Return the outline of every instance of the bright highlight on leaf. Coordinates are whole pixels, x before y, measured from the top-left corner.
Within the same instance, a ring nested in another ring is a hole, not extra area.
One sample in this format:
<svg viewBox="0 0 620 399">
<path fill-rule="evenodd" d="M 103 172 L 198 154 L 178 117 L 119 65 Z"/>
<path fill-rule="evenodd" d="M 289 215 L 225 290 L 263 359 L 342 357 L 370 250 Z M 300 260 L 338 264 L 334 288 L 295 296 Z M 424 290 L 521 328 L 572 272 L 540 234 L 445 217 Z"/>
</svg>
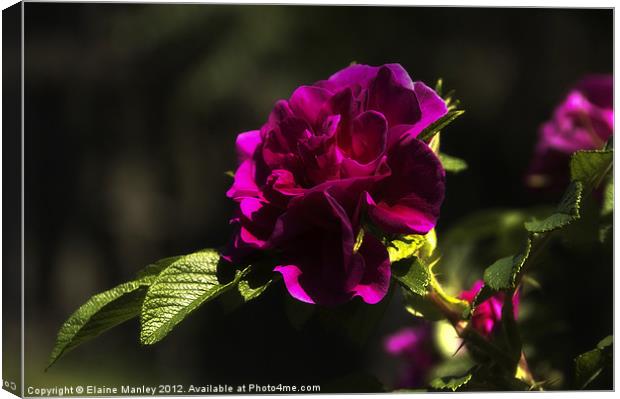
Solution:
<svg viewBox="0 0 620 399">
<path fill-rule="evenodd" d="M 426 266 L 421 263 L 416 257 L 409 259 L 404 259 L 392 265 L 393 276 L 396 278 L 401 285 L 415 294 L 422 296 L 426 295 L 428 293 L 428 289 L 431 279 L 430 272 Z"/>
<path fill-rule="evenodd" d="M 161 273 L 149 288 L 142 306 L 140 340 L 142 344 L 151 345 L 161 340 L 181 321 L 202 304 L 217 297 L 227 290 L 238 284 L 248 269 L 237 273 L 234 279 L 226 284 L 220 284 L 217 277 L 217 265 L 221 257 L 216 251 L 208 249 L 180 257 Z"/>
<path fill-rule="evenodd" d="M 434 228 L 425 235 L 409 235 L 403 236 L 398 239 L 392 241 L 388 244 L 387 248 L 391 262 L 393 263 L 403 259 L 418 256 L 422 258 L 427 258 L 431 256 L 437 245 L 437 238 Z"/>
</svg>

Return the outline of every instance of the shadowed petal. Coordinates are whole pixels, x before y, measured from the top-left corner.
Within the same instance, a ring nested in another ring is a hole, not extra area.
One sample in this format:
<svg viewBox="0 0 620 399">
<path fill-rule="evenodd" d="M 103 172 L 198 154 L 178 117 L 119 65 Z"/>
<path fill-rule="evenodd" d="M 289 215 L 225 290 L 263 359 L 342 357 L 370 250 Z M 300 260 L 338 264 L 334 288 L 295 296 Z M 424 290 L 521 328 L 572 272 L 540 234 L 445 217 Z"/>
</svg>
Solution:
<svg viewBox="0 0 620 399">
<path fill-rule="evenodd" d="M 441 203 L 443 202 L 445 189 L 445 172 L 439 160 L 430 148 L 424 143 L 416 139 L 406 138 L 398 143 L 389 153 L 388 162 L 392 172 L 390 176 L 384 179 L 372 193 L 366 196 L 366 200 L 369 215 L 384 231 L 397 234 L 425 234 L 434 227 L 439 216 Z"/>
<path fill-rule="evenodd" d="M 289 100 L 290 107 L 297 117 L 305 120 L 312 126 L 318 126 L 320 114 L 326 102 L 333 94 L 329 91 L 320 87 L 310 86 L 302 86 L 296 89 Z"/>
<path fill-rule="evenodd" d="M 353 159 L 363 164 L 367 164 L 376 159 L 383 154 L 386 148 L 387 136 L 387 122 L 385 118 L 381 113 L 374 111 L 367 111 L 355 118 L 353 122 L 353 128 L 351 134 L 351 153 Z"/>
<path fill-rule="evenodd" d="M 402 124 L 413 124 L 420 120 L 421 116 L 421 112 L 415 92 L 412 89 L 403 87 L 394 79 L 393 74 L 388 67 L 381 67 L 375 79 L 369 88 L 368 109 L 378 111 L 384 114 L 390 126 Z"/>
<path fill-rule="evenodd" d="M 356 261 L 362 262 L 362 268 L 364 272 L 362 279 L 354 289 L 355 294 L 361 297 L 366 303 L 373 304 L 377 303 L 383 299 L 389 288 L 391 274 L 390 263 L 388 252 L 384 245 L 374 237 L 367 233 L 364 237 L 363 241 L 356 255 Z"/>
</svg>

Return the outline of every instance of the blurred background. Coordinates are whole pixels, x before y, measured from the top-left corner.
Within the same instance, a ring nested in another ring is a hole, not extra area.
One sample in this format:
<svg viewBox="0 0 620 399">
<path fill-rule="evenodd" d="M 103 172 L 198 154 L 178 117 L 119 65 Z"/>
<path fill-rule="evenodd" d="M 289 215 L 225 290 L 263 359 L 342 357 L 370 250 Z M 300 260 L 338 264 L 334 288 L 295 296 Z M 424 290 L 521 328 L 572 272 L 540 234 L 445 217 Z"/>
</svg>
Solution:
<svg viewBox="0 0 620 399">
<path fill-rule="evenodd" d="M 445 88 L 454 89 L 466 113 L 442 134 L 442 150 L 469 162 L 468 171 L 450 177 L 438 230 L 446 261 L 439 271 L 455 292 L 473 282 L 491 262 L 518 249 L 521 242 L 518 227 L 499 237 L 472 242 L 462 233 L 463 217 L 487 209 L 532 209 L 539 204 L 554 204 L 560 198 L 528 191 L 522 182 L 536 141 L 537 129 L 572 85 L 587 73 L 612 73 L 613 10 L 441 8 L 104 4 L 25 4 L 26 275 L 26 385 L 72 384 L 245 383 L 321 384 L 324 391 L 375 391 L 370 374 L 388 388 L 395 386 L 399 362 L 383 353 L 383 336 L 416 321 L 404 311 L 398 294 L 383 303 L 387 310 L 361 346 L 348 339 L 346 331 L 325 329 L 324 317 L 287 298 L 281 283 L 247 306 L 236 308 L 234 298 L 223 298 L 201 308 L 156 347 L 139 346 L 137 322 L 132 320 L 70 353 L 50 370 L 43 372 L 59 326 L 88 297 L 133 277 L 141 267 L 160 258 L 226 244 L 231 231 L 228 221 L 234 206 L 224 195 L 232 180 L 224 173 L 235 168 L 234 142 L 237 133 L 261 127 L 276 99 L 287 98 L 297 86 L 323 79 L 354 61 L 368 64 L 401 63 L 414 79 L 432 85 L 441 77 Z M 572 359 L 612 332 L 612 249 L 592 260 L 595 237 L 585 237 L 584 249 L 553 246 L 557 256 L 540 277 L 539 284 L 522 306 L 524 337 L 534 375 L 559 380 L 557 387 L 570 387 Z M 361 312 L 361 324 L 374 326 L 374 316 Z"/>
</svg>

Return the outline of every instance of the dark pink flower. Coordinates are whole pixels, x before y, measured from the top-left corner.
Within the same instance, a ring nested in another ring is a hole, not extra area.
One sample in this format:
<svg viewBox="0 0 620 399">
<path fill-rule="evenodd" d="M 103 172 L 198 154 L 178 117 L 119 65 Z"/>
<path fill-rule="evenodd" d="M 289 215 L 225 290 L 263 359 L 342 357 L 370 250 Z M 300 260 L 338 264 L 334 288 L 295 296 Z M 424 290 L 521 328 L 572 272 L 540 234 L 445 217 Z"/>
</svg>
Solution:
<svg viewBox="0 0 620 399">
<path fill-rule="evenodd" d="M 404 362 L 399 374 L 398 388 L 418 388 L 424 386 L 429 373 L 438 360 L 432 337 L 432 328 L 430 323 L 423 323 L 416 327 L 406 327 L 387 337 L 384 342 L 384 347 L 387 353 L 403 360 Z"/>
<path fill-rule="evenodd" d="M 366 303 L 375 303 L 383 299 L 389 285 L 390 265 L 386 248 L 377 238 L 368 233 L 355 245 L 365 215 L 386 233 L 403 234 L 425 234 L 436 225 L 444 195 L 445 173 L 437 157 L 427 145 L 416 138 L 419 132 L 447 113 L 446 104 L 435 92 L 420 82 L 413 82 L 399 64 L 379 66 L 353 65 L 316 84 L 297 88 L 288 100 L 279 100 L 261 129 L 240 134 L 237 139 L 239 166 L 227 195 L 239 204 L 239 213 L 232 221 L 239 225 L 232 248 L 226 256 L 233 260 L 255 250 L 269 250 L 278 255 L 280 264 L 273 270 L 281 273 L 289 293 L 301 301 L 325 304 L 339 304 L 359 295 Z"/>
<path fill-rule="evenodd" d="M 505 295 L 503 292 L 499 292 L 485 301 L 479 304 L 475 309 L 471 319 L 471 324 L 475 330 L 486 336 L 492 335 L 502 318 L 502 308 Z M 484 284 L 482 280 L 477 280 L 470 290 L 462 292 L 458 297 L 472 303 Z M 518 314 L 519 296 L 518 291 L 513 298 L 514 317 L 516 318 Z"/>
<path fill-rule="evenodd" d="M 532 163 L 528 172 L 527 181 L 528 185 L 534 188 L 563 188 L 568 180 L 568 168 L 569 158 L 572 153 L 579 150 L 589 150 L 602 148 L 613 133 L 613 77 L 609 75 L 592 75 L 585 78 L 572 89 L 562 103 L 555 109 L 552 119 L 544 123 L 539 130 L 539 138 Z"/>
</svg>

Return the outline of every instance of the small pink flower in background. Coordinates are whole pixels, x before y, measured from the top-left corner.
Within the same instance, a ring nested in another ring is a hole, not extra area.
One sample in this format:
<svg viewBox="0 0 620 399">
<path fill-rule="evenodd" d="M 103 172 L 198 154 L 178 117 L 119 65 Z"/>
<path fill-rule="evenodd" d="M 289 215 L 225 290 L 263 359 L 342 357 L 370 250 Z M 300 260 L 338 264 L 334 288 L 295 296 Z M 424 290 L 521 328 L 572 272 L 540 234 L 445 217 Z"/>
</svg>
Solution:
<svg viewBox="0 0 620 399">
<path fill-rule="evenodd" d="M 430 323 L 423 323 L 416 327 L 406 327 L 387 337 L 384 342 L 384 348 L 388 354 L 401 358 L 405 362 L 400 372 L 398 384 L 399 388 L 412 388 L 421 387 L 425 385 L 428 374 L 438 361 L 438 357 L 435 350 L 432 335 L 432 327 Z"/>
<path fill-rule="evenodd" d="M 471 319 L 471 322 L 475 330 L 486 336 L 492 335 L 502 317 L 502 310 L 505 294 L 500 292 L 478 305 L 475 309 Z M 482 288 L 484 284 L 482 280 L 477 280 L 470 290 L 462 292 L 458 297 L 472 303 L 478 293 Z M 518 291 L 513 298 L 514 317 L 517 317 L 518 313 L 519 297 Z"/>
<path fill-rule="evenodd" d="M 234 182 L 227 195 L 239 204 L 238 215 L 232 220 L 238 227 L 232 247 L 224 257 L 236 261 L 251 252 L 269 250 L 278 254 L 279 264 L 274 270 L 281 273 L 290 295 L 304 302 L 331 305 L 345 302 L 357 295 L 370 304 L 379 302 L 387 291 L 390 279 L 390 264 L 387 250 L 378 238 L 366 232 L 358 249 L 355 244 L 363 221 L 366 217 L 385 232 L 397 234 L 426 234 L 436 225 L 445 189 L 445 172 L 439 160 L 429 146 L 416 138 L 420 132 L 447 113 L 446 104 L 434 91 L 421 82 L 414 82 L 398 63 L 380 66 L 354 65 L 337 72 L 328 79 L 296 89 L 288 100 L 278 100 L 262 129 L 238 134 L 237 147 L 240 164 L 234 176 Z"/>
<path fill-rule="evenodd" d="M 568 181 L 568 170 L 569 158 L 572 153 L 579 150 L 601 149 L 613 134 L 613 75 L 591 75 L 579 82 L 568 94 L 562 103 L 555 109 L 552 119 L 544 123 L 539 130 L 539 137 L 534 156 L 527 175 L 527 184 L 533 188 L 562 189 Z"/>
</svg>

